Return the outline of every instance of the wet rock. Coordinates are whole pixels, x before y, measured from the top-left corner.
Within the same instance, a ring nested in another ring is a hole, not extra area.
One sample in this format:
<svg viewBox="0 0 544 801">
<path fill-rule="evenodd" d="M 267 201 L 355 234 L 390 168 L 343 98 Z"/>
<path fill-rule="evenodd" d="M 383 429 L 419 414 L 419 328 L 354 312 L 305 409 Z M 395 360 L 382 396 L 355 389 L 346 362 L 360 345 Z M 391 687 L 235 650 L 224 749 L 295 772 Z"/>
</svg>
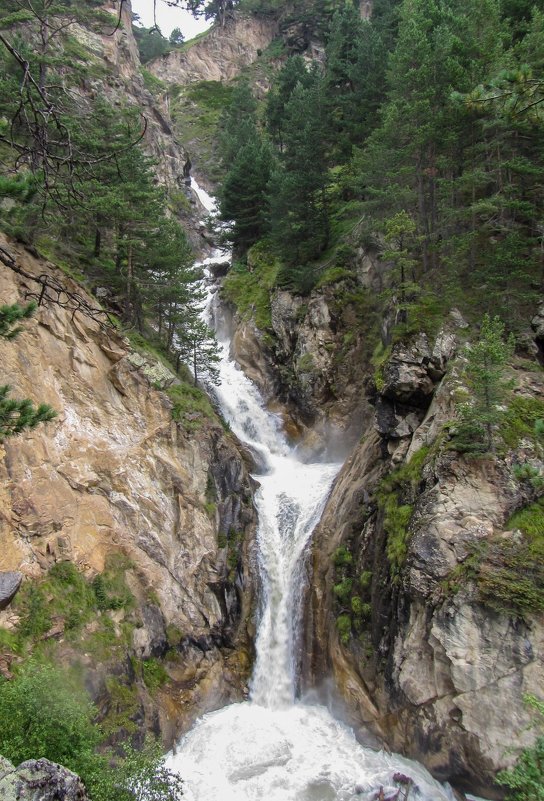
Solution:
<svg viewBox="0 0 544 801">
<path fill-rule="evenodd" d="M 432 355 L 427 336 L 423 334 L 419 334 L 407 342 L 400 342 L 393 346 L 391 356 L 383 369 L 383 385 L 380 389 L 380 393 L 386 398 L 402 403 L 409 403 L 416 406 L 427 407 L 434 389 L 435 383 L 428 370 Z"/>
<path fill-rule="evenodd" d="M 378 397 L 375 408 L 375 428 L 381 435 L 389 439 L 400 439 L 411 435 L 420 425 L 422 414 L 421 410 L 411 409 L 400 404 L 391 401 L 385 397 Z"/>
<path fill-rule="evenodd" d="M 88 797 L 81 779 L 75 774 L 63 767 L 45 759 L 29 760 L 15 768 L 6 760 L 0 758 L 0 798 L 4 801 L 46 801 L 88 801 Z"/>
<path fill-rule="evenodd" d="M 20 587 L 23 577 L 21 573 L 16 571 L 7 571 L 5 572 L 0 572 L 0 610 L 5 609 L 10 604 Z"/>
</svg>

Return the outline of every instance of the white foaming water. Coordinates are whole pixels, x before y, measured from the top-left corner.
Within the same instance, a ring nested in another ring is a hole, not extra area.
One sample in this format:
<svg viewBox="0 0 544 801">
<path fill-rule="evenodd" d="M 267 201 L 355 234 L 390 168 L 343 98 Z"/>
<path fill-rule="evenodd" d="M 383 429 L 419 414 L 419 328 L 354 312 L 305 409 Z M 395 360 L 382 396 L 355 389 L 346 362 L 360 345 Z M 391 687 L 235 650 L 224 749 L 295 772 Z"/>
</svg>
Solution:
<svg viewBox="0 0 544 801">
<path fill-rule="evenodd" d="M 229 706 L 202 717 L 180 743 L 176 754 L 168 757 L 168 765 L 182 775 L 187 801 L 339 801 L 375 799 L 382 787 L 385 799 L 396 797 L 395 772 L 414 778 L 409 801 L 451 801 L 453 796 L 416 763 L 361 747 L 351 731 L 322 706 L 302 703 L 295 699 L 297 637 L 303 584 L 303 555 L 341 464 L 300 462 L 284 437 L 279 419 L 267 411 L 256 388 L 230 358 L 228 337 L 222 331 L 216 288 L 210 285 L 203 315 L 216 328 L 220 342 L 220 383 L 215 392 L 224 415 L 239 438 L 261 457 L 263 475 L 258 476 L 260 487 L 256 498 L 259 520 L 257 537 L 261 586 L 261 603 L 256 649 L 256 663 L 251 684 L 250 701 Z M 211 212 L 217 212 L 213 199 L 195 186 L 196 193 Z M 225 260 L 224 252 L 219 251 L 201 265 Z"/>
</svg>

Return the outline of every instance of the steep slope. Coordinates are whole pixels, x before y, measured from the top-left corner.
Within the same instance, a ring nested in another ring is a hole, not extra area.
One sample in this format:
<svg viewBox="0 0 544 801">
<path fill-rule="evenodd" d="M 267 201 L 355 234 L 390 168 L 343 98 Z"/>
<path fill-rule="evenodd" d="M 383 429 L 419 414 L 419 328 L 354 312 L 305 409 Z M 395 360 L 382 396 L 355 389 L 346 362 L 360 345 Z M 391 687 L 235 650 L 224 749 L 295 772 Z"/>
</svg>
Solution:
<svg viewBox="0 0 544 801">
<path fill-rule="evenodd" d="M 0 343 L 5 374 L 16 396 L 49 402 L 59 413 L 55 421 L 22 436 L 4 441 L 2 449 L 1 538 L 0 570 L 22 572 L 24 584 L 13 604 L 0 614 L 0 626 L 33 648 L 46 641 L 56 643 L 57 659 L 82 662 L 88 672 L 88 684 L 107 718 L 113 707 L 112 692 L 121 685 L 132 695 L 128 718 L 161 730 L 168 744 L 197 714 L 242 694 L 251 658 L 253 587 L 249 572 L 253 518 L 251 486 L 244 461 L 232 437 L 226 435 L 212 412 L 187 384 L 171 390 L 173 401 L 156 387 L 171 385 L 175 377 L 152 356 L 135 353 L 127 342 L 112 329 L 102 329 L 97 321 L 53 303 L 44 303 L 16 341 Z M 28 586 L 41 587 L 55 563 L 72 563 L 87 581 L 103 575 L 102 586 L 118 582 L 117 596 L 126 600 L 108 606 L 107 597 L 86 619 L 73 621 L 60 599 L 50 598 L 49 625 L 26 640 L 21 629 L 28 613 Z M 65 291 L 82 295 L 81 287 L 54 268 L 9 242 L 6 246 L 26 273 L 57 281 Z M 22 301 L 39 286 L 4 267 L 0 275 L 0 291 L 4 302 Z M 145 662 L 151 659 L 163 663 L 161 688 L 153 701 L 145 682 Z M 18 656 L 8 648 L 3 657 L 5 671 Z"/>
<path fill-rule="evenodd" d="M 277 34 L 279 29 L 277 20 L 237 14 L 227 20 L 224 27 L 215 26 L 206 35 L 190 42 L 181 49 L 176 49 L 160 57 L 149 64 L 150 71 L 158 78 L 169 84 L 176 83 L 182 85 L 200 81 L 230 81 L 239 75 L 243 68 L 251 64 L 257 57 L 272 41 Z"/>
</svg>

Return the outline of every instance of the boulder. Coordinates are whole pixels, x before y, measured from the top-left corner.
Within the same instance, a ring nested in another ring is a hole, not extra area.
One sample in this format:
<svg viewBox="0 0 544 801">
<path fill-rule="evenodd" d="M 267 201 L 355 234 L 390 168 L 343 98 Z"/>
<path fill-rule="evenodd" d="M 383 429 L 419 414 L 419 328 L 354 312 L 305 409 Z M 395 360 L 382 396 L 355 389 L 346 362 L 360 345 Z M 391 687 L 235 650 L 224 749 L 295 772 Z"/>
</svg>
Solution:
<svg viewBox="0 0 544 801">
<path fill-rule="evenodd" d="M 29 760 L 15 768 L 6 760 L 0 757 L 0 798 L 4 801 L 46 801 L 88 801 L 88 797 L 83 784 L 78 776 L 65 768 L 46 759 Z"/>
<path fill-rule="evenodd" d="M 20 572 L 12 571 L 0 572 L 0 610 L 4 609 L 9 605 L 19 589 L 23 577 Z"/>
</svg>

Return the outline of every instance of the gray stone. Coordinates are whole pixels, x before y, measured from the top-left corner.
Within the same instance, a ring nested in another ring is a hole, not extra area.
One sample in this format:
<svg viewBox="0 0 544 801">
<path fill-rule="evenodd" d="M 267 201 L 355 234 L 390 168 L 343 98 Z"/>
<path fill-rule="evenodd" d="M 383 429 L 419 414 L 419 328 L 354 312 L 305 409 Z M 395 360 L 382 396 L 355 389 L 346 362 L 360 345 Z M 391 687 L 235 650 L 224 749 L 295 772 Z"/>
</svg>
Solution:
<svg viewBox="0 0 544 801">
<path fill-rule="evenodd" d="M 0 572 L 0 610 L 5 609 L 10 603 L 19 589 L 23 578 L 22 574 L 18 572 Z"/>
<path fill-rule="evenodd" d="M 88 801 L 88 797 L 83 784 L 78 776 L 65 768 L 46 759 L 30 760 L 23 763 L 16 769 L 5 760 L 0 757 L 0 800 L 5 801 L 48 801 Z"/>
</svg>

